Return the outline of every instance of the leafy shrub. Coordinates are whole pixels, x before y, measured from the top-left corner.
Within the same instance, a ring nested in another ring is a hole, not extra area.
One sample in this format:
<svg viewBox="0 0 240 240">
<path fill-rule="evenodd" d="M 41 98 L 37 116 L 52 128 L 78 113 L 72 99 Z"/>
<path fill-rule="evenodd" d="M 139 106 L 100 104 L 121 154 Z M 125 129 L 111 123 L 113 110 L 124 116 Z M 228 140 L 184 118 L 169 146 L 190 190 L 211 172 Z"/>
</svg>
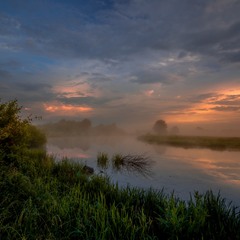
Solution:
<svg viewBox="0 0 240 240">
<path fill-rule="evenodd" d="M 17 157 L 22 155 L 24 149 L 36 147 L 41 147 L 45 144 L 46 140 L 45 135 L 41 132 L 34 126 L 30 124 L 31 122 L 29 118 L 23 119 L 21 118 L 20 113 L 22 108 L 18 104 L 17 100 L 13 100 L 5 103 L 0 103 L 0 161 L 2 161 L 9 164 L 13 162 Z"/>
</svg>

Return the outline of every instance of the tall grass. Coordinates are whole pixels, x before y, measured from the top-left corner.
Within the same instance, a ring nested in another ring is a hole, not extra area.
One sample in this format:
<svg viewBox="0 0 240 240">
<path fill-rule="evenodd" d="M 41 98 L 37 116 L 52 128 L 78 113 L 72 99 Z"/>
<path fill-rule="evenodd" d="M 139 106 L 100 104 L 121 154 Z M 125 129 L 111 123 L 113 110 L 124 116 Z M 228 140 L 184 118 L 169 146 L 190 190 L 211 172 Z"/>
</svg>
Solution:
<svg viewBox="0 0 240 240">
<path fill-rule="evenodd" d="M 103 152 L 99 152 L 97 156 L 97 165 L 99 168 L 106 169 L 108 168 L 109 162 L 108 154 Z"/>
<path fill-rule="evenodd" d="M 18 165 L 12 166 L 1 164 L 0 181 L 0 239 L 240 239 L 240 220 L 239 209 L 226 202 L 220 195 L 215 195 L 210 191 L 204 194 L 194 193 L 189 202 L 184 202 L 173 195 L 166 195 L 163 191 L 145 190 L 130 187 L 122 188 L 111 184 L 108 178 L 95 175 L 89 175 L 84 172 L 84 166 L 70 161 L 66 159 L 56 163 L 53 157 L 47 155 L 41 150 L 25 151 L 25 155 L 20 157 Z"/>
</svg>

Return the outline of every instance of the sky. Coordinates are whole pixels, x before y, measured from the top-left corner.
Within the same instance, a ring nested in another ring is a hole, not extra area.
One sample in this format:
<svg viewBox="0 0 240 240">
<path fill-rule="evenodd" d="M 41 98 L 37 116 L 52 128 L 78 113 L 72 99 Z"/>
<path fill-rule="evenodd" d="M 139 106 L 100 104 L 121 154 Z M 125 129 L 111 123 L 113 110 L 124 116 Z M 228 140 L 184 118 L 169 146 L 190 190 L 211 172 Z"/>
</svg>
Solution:
<svg viewBox="0 0 240 240">
<path fill-rule="evenodd" d="M 147 128 L 153 125 L 156 120 L 163 119 L 170 125 L 197 127 L 202 130 L 207 126 L 223 126 L 233 130 L 239 130 L 240 110 L 240 0 L 69 0 L 2 0 L 0 4 L 0 97 L 3 102 L 17 98 L 26 113 L 41 116 L 44 122 L 60 119 L 80 119 L 88 118 L 97 123 L 116 123 L 124 127 Z"/>
</svg>

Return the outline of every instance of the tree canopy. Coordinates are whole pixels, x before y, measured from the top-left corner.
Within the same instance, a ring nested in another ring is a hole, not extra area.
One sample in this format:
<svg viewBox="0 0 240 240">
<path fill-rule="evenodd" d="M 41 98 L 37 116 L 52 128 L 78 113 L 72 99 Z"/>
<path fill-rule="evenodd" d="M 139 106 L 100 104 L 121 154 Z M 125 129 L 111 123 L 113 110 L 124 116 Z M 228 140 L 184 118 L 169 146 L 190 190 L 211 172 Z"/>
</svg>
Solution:
<svg viewBox="0 0 240 240">
<path fill-rule="evenodd" d="M 46 138 L 44 134 L 35 127 L 36 126 L 31 125 L 31 120 L 28 118 L 22 119 L 20 115 L 22 107 L 19 106 L 17 100 L 13 100 L 5 103 L 0 103 L 0 155 L 1 159 L 6 160 L 11 158 L 12 160 L 14 155 L 18 155 L 24 149 L 43 146 L 46 142 Z"/>
<path fill-rule="evenodd" d="M 154 125 L 153 127 L 153 131 L 157 134 L 159 135 L 163 135 L 167 134 L 167 123 L 163 120 L 157 120 Z"/>
</svg>

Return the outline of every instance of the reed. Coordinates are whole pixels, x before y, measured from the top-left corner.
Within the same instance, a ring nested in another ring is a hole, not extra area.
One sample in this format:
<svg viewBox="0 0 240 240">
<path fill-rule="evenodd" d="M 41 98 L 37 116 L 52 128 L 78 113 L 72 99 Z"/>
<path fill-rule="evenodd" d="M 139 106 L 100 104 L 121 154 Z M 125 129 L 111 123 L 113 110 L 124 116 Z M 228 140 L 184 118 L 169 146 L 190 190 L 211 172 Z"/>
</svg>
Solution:
<svg viewBox="0 0 240 240">
<path fill-rule="evenodd" d="M 114 170 L 117 171 L 125 170 L 141 174 L 145 176 L 147 176 L 151 174 L 150 168 L 151 164 L 151 162 L 149 157 L 143 154 L 141 155 L 133 155 L 129 154 L 125 155 L 121 154 L 114 154 L 112 158 L 112 165 Z"/>
<path fill-rule="evenodd" d="M 98 167 L 103 169 L 107 169 L 109 162 L 108 154 L 103 152 L 99 152 L 97 156 L 97 165 Z"/>
</svg>

